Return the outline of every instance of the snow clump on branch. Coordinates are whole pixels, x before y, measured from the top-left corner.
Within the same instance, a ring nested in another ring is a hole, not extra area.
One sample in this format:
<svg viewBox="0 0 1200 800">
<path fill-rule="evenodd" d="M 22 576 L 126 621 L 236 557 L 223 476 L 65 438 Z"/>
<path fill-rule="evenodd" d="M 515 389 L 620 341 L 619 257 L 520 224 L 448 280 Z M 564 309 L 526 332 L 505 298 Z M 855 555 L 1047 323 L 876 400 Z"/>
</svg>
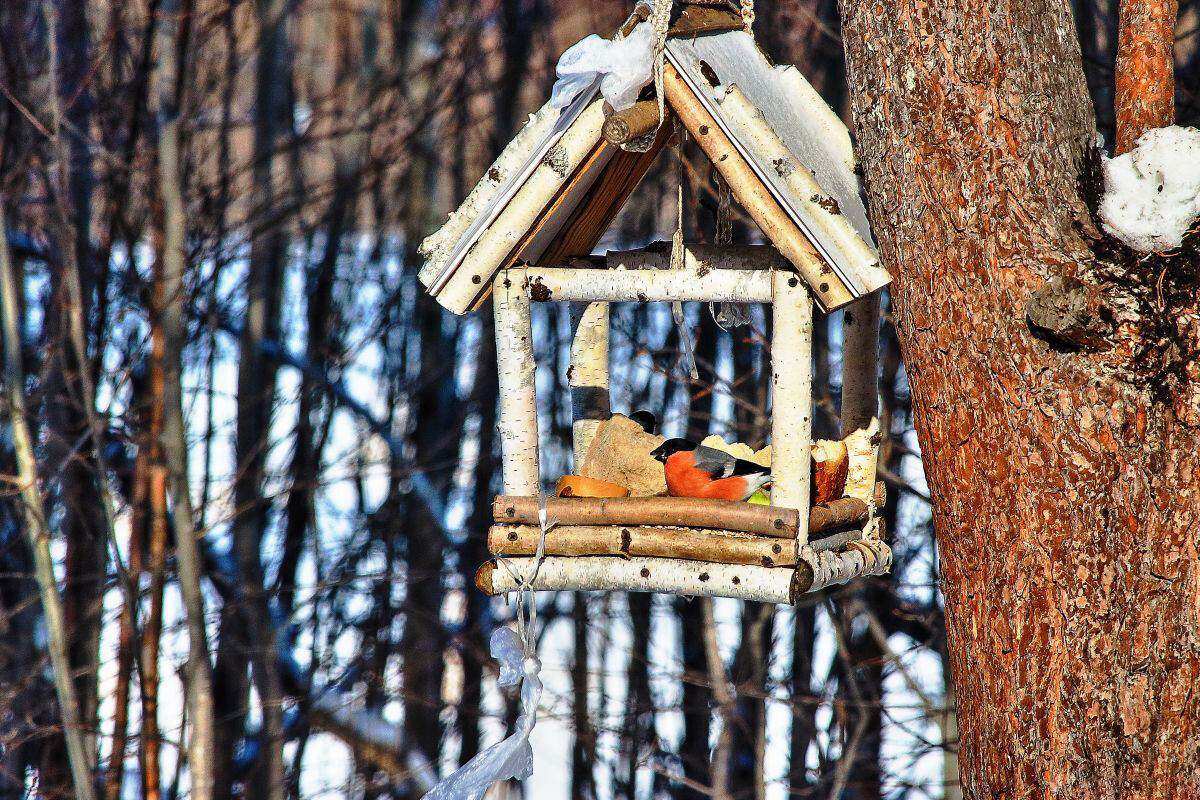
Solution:
<svg viewBox="0 0 1200 800">
<path fill-rule="evenodd" d="M 1111 159 L 1104 158 L 1105 192 L 1099 207 L 1099 214 L 1105 230 L 1131 247 L 1142 252 L 1157 252 L 1180 246 L 1184 235 L 1200 215 L 1200 129 L 1172 126 L 1149 130 L 1138 139 L 1134 150 Z"/>
</svg>

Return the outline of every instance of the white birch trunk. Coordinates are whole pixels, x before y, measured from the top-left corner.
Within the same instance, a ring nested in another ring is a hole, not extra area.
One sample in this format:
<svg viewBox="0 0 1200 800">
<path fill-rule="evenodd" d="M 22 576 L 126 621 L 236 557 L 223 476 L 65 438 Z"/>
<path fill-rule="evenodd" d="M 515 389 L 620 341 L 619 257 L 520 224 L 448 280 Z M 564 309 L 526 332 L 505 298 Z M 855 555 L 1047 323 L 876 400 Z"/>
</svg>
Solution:
<svg viewBox="0 0 1200 800">
<path fill-rule="evenodd" d="M 718 564 L 672 558 L 587 556 L 567 557 L 550 556 L 545 558 L 532 583 L 533 591 L 645 591 L 687 596 L 719 596 L 760 602 L 788 604 L 792 603 L 794 570 L 788 567 L 772 568 L 758 566 Z M 520 584 L 516 576 L 534 575 L 536 557 L 507 557 L 487 562 L 477 571 L 476 584 L 481 591 L 492 596 L 516 590 Z"/>
<path fill-rule="evenodd" d="M 183 195 L 180 119 L 176 85 L 177 71 L 176 53 L 180 21 L 178 0 L 167 0 L 161 6 L 158 48 L 162 56 L 156 78 L 160 101 L 158 162 L 163 211 L 164 239 L 160 265 L 163 297 L 162 322 L 164 345 L 163 425 L 160 442 L 168 470 L 168 487 L 174 513 L 176 552 L 180 591 L 188 637 L 188 653 L 184 671 L 187 719 L 191 726 L 186 737 L 191 796 L 195 800 L 211 800 L 213 794 L 215 743 L 212 671 L 201 582 L 204 570 L 195 526 L 187 464 L 187 435 L 183 412 L 182 361 L 186 340 L 186 322 L 184 318 L 186 253 L 186 205 Z"/>
<path fill-rule="evenodd" d="M 811 493 L 810 478 L 812 403 L 812 301 L 808 290 L 798 277 L 789 271 L 777 271 L 769 274 L 773 277 L 773 313 L 771 353 L 772 411 L 772 506 L 797 508 L 801 517 L 797 530 L 797 544 L 802 545 L 808 541 L 808 521 Z"/>
<path fill-rule="evenodd" d="M 537 411 L 533 343 L 529 301 L 524 289 L 525 272 L 521 269 L 499 271 L 494 282 L 494 313 L 500 402 L 498 425 L 502 448 L 504 493 L 522 495 L 537 495 L 540 490 Z"/>
<path fill-rule="evenodd" d="M 597 302 L 585 305 L 572 305 L 572 314 L 574 325 L 568 383 L 572 390 L 574 470 L 578 471 L 599 425 L 610 416 L 609 395 L 609 307 L 607 303 Z"/>
<path fill-rule="evenodd" d="M 538 302 L 565 301 L 605 302 L 656 302 L 677 301 L 771 303 L 771 273 L 765 270 L 713 270 L 707 273 L 663 270 L 623 270 L 528 267 L 529 297 Z"/>
</svg>

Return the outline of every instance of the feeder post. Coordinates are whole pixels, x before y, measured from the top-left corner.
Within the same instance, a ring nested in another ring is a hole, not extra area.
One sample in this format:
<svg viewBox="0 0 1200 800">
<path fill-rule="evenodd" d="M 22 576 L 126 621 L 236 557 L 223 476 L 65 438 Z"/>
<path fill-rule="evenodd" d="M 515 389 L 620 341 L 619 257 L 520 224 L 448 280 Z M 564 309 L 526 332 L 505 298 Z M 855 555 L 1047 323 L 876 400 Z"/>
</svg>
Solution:
<svg viewBox="0 0 1200 800">
<path fill-rule="evenodd" d="M 777 270 L 772 273 L 773 280 L 771 361 L 772 403 L 772 505 L 795 508 L 801 513 L 797 533 L 798 547 L 808 542 L 808 520 L 811 494 L 810 479 L 812 405 L 812 298 L 805 284 L 790 270 Z"/>
<path fill-rule="evenodd" d="M 609 304 L 605 302 L 571 303 L 573 334 L 568 378 L 572 399 L 574 468 L 578 471 L 599 425 L 611 415 L 609 391 Z"/>
<path fill-rule="evenodd" d="M 878 415 L 877 367 L 878 359 L 878 333 L 880 317 L 880 293 L 874 292 L 846 306 L 843 311 L 843 379 L 841 405 L 843 436 L 848 436 L 857 430 L 867 428 Z"/>
<path fill-rule="evenodd" d="M 501 440 L 504 490 L 506 494 L 526 496 L 537 495 L 540 490 L 535 364 L 529 299 L 524 286 L 526 278 L 524 269 L 508 269 L 498 271 L 493 286 L 493 298 L 499 393 L 499 411 L 498 428 Z"/>
<path fill-rule="evenodd" d="M 843 374 L 841 408 L 843 435 L 850 450 L 851 473 L 847 483 L 847 492 L 866 501 L 873 518 L 875 502 L 875 485 L 878 453 L 879 422 L 877 372 L 880 311 L 880 292 L 876 291 L 846 306 L 843 312 Z M 873 524 L 868 527 L 867 536 L 878 536 L 878 526 Z"/>
</svg>

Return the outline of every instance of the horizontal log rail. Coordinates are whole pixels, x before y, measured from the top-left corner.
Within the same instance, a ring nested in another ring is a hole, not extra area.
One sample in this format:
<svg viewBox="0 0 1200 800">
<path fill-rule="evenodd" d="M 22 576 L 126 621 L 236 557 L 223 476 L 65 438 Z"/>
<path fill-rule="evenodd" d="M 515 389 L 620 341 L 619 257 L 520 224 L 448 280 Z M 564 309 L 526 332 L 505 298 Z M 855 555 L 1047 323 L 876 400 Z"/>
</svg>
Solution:
<svg viewBox="0 0 1200 800">
<path fill-rule="evenodd" d="M 530 580 L 532 591 L 634 591 L 657 592 L 685 596 L 716 596 L 770 603 L 791 604 L 802 594 L 815 591 L 859 577 L 886 573 L 891 567 L 891 551 L 887 544 L 870 536 L 846 542 L 842 551 L 818 551 L 809 546 L 801 547 L 797 567 L 717 563 L 681 558 L 597 555 L 593 556 L 545 556 L 539 567 L 535 556 L 505 556 L 487 561 L 476 572 L 476 585 L 485 594 L 493 596 L 517 590 L 524 580 Z"/>
<path fill-rule="evenodd" d="M 617 270 L 563 267 L 526 267 L 526 289 L 534 302 L 580 301 L 585 302 L 652 302 L 682 301 L 772 303 L 772 278 L 769 270 L 715 269 L 703 275 L 696 273 L 681 274 L 678 270 Z"/>
<path fill-rule="evenodd" d="M 800 514 L 794 509 L 720 500 L 668 497 L 637 497 L 633 498 L 546 498 L 547 516 L 559 525 L 635 525 L 717 529 L 752 533 L 781 538 L 795 538 Z M 493 519 L 498 524 L 539 524 L 538 497 L 497 496 L 493 504 Z"/>
<path fill-rule="evenodd" d="M 682 528 L 698 528 L 749 533 L 778 538 L 796 538 L 799 515 L 796 509 L 719 500 L 672 497 L 636 497 L 632 498 L 547 498 L 547 516 L 559 526 L 662 526 Z M 841 498 L 811 507 L 809 514 L 809 534 L 862 524 L 868 518 L 868 505 L 858 498 Z M 497 496 L 493 504 L 493 520 L 500 525 L 536 525 L 539 521 L 538 497 Z"/>
<path fill-rule="evenodd" d="M 544 552 L 551 556 L 596 556 L 600 555 L 674 558 L 724 564 L 741 564 L 771 567 L 794 566 L 797 562 L 796 544 L 781 539 L 731 531 L 700 530 L 689 528 L 629 526 L 555 526 L 547 532 Z M 536 554 L 540 539 L 540 528 L 535 525 L 496 525 L 488 531 L 488 549 L 494 554 L 508 556 L 527 556 Z"/>
</svg>

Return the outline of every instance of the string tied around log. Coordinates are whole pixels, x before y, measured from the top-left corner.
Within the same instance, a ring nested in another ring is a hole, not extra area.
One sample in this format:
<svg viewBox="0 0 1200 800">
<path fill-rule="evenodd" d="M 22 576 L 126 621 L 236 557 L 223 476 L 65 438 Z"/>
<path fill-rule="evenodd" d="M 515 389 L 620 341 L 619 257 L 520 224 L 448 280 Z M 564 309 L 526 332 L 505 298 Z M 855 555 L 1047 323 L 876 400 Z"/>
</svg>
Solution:
<svg viewBox="0 0 1200 800">
<path fill-rule="evenodd" d="M 547 509 L 547 498 L 545 492 L 538 490 L 538 522 L 540 534 L 538 544 L 535 552 L 533 568 L 528 575 L 522 574 L 508 559 L 501 555 L 497 555 L 496 559 L 509 573 L 517 585 L 516 594 L 515 620 L 518 634 L 526 658 L 537 662 L 536 653 L 536 638 L 532 633 L 537 621 L 537 607 L 533 592 L 533 585 L 545 559 L 547 532 L 558 524 L 557 520 L 550 518 Z"/>
</svg>

